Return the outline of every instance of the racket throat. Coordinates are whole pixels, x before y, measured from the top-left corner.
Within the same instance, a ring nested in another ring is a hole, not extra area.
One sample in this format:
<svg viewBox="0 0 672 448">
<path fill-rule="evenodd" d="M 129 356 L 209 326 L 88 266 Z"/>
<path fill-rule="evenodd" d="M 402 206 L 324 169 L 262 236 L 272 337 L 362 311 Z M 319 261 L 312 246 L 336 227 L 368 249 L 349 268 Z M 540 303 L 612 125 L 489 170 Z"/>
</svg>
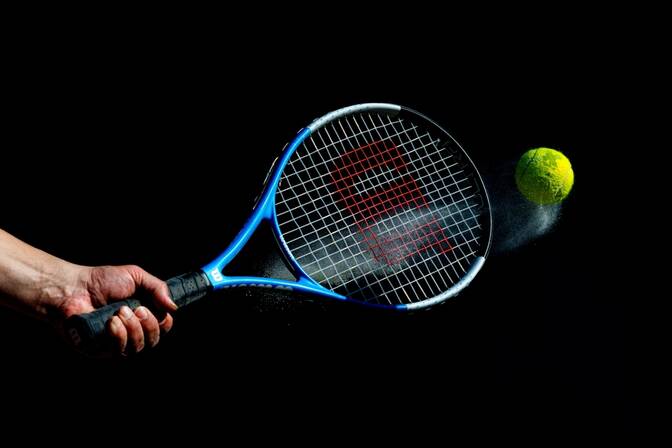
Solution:
<svg viewBox="0 0 672 448">
<path fill-rule="evenodd" d="M 344 296 L 324 288 L 318 284 L 307 278 L 300 278 L 296 280 L 288 280 L 272 278 L 233 276 L 230 277 L 224 276 L 222 280 L 216 287 L 216 289 L 225 289 L 248 288 L 272 290 L 296 293 L 303 293 L 312 296 L 319 296 L 333 299 L 344 300 Z"/>
<path fill-rule="evenodd" d="M 239 238 L 244 241 L 245 250 L 240 251 L 235 243 L 230 247 L 231 251 L 226 258 L 215 263 L 205 266 L 203 270 L 215 289 L 225 289 L 245 287 L 269 289 L 273 288 L 282 289 L 290 289 L 290 285 L 295 285 L 295 279 L 300 276 L 293 272 L 291 270 L 277 248 L 277 242 L 268 219 L 262 219 L 258 222 L 253 222 L 255 233 Z"/>
<path fill-rule="evenodd" d="M 249 288 L 274 289 L 289 291 L 293 291 L 296 283 L 279 279 L 272 279 L 260 277 L 241 277 L 231 276 L 233 277 L 222 276 L 222 280 L 217 284 L 217 289 Z"/>
</svg>

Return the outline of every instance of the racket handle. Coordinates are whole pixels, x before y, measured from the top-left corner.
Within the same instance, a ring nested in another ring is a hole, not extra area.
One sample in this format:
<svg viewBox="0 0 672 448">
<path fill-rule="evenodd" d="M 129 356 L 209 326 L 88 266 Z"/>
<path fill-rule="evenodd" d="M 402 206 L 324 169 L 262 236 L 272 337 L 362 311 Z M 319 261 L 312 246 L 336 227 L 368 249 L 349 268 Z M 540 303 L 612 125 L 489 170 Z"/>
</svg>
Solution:
<svg viewBox="0 0 672 448">
<path fill-rule="evenodd" d="M 209 292 L 211 285 L 206 275 L 201 271 L 197 271 L 174 277 L 166 281 L 172 299 L 179 308 L 187 305 L 203 297 Z"/>
<path fill-rule="evenodd" d="M 106 337 L 106 325 L 109 319 L 113 317 L 123 305 L 134 309 L 142 305 L 147 307 L 154 312 L 155 310 L 150 299 L 137 297 L 111 303 L 90 313 L 71 316 L 65 321 L 64 326 L 65 331 L 75 347 L 86 353 L 97 353 L 105 350 L 110 341 Z M 189 273 L 174 277 L 166 281 L 172 299 L 179 308 L 187 305 L 205 296 L 210 288 L 210 282 L 201 271 Z M 163 312 L 159 311 L 159 315 Z"/>
</svg>

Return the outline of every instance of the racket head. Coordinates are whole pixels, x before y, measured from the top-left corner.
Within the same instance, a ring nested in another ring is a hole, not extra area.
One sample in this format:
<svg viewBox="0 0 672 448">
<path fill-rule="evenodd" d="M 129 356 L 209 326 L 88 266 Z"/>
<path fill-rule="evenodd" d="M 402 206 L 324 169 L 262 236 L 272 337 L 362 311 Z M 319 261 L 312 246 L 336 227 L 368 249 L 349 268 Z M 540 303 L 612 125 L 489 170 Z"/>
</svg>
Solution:
<svg viewBox="0 0 672 448">
<path fill-rule="evenodd" d="M 449 133 L 427 117 L 411 109 L 391 104 L 371 103 L 343 108 L 321 117 L 300 132 L 281 157 L 269 184 L 269 204 L 275 233 L 290 268 L 301 282 L 313 282 L 330 295 L 376 307 L 403 309 L 417 309 L 437 304 L 455 295 L 471 282 L 482 266 L 489 251 L 492 237 L 492 220 L 489 200 L 481 175 L 467 153 Z"/>
</svg>

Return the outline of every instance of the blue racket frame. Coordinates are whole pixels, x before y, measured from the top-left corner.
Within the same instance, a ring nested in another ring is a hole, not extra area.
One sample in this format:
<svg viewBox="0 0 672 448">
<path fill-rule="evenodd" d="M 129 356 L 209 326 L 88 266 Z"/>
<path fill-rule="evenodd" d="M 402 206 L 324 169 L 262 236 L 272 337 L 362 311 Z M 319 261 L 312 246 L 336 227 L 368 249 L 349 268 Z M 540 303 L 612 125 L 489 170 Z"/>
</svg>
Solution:
<svg viewBox="0 0 672 448">
<path fill-rule="evenodd" d="M 226 250 L 219 255 L 215 260 L 202 268 L 214 289 L 219 289 L 246 286 L 250 287 L 275 288 L 294 291 L 299 291 L 342 300 L 347 298 L 321 286 L 307 275 L 292 256 L 288 249 L 282 237 L 276 215 L 275 198 L 279 181 L 283 170 L 298 146 L 312 133 L 312 129 L 308 127 L 301 130 L 295 138 L 287 147 L 276 163 L 269 176 L 262 194 L 255 207 L 251 216 Z M 242 249 L 263 221 L 268 221 L 271 225 L 272 230 L 281 247 L 290 269 L 297 278 L 296 281 L 248 276 L 225 276 L 222 271 L 236 256 Z"/>
<path fill-rule="evenodd" d="M 401 106 L 384 103 L 366 103 L 352 106 L 337 110 L 317 119 L 307 127 L 301 130 L 294 139 L 286 147 L 272 169 L 265 184 L 263 192 L 255 207 L 251 216 L 226 250 L 214 260 L 202 268 L 213 289 L 221 289 L 239 287 L 275 288 L 290 291 L 297 291 L 339 300 L 351 300 L 346 297 L 322 286 L 313 280 L 301 267 L 292 255 L 284 240 L 277 220 L 275 198 L 278 186 L 283 170 L 298 147 L 315 131 L 326 124 L 345 115 L 370 110 L 374 111 L 386 110 L 396 114 L 402 110 Z M 296 281 L 248 276 L 225 276 L 222 271 L 240 252 L 263 221 L 269 222 L 290 270 L 296 276 Z M 447 291 L 440 295 L 423 301 L 410 304 L 384 305 L 380 304 L 364 304 L 379 308 L 406 310 L 426 307 L 442 301 L 457 294 L 470 283 L 485 262 L 485 257 L 477 257 L 466 275 L 457 283 Z"/>
</svg>

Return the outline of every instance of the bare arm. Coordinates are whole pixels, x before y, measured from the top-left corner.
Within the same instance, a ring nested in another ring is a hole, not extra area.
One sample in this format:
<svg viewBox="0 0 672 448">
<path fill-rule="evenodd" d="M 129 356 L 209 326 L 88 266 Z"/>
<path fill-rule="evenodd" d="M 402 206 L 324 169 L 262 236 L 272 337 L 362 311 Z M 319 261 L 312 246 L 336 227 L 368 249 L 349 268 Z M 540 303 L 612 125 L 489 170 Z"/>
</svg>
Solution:
<svg viewBox="0 0 672 448">
<path fill-rule="evenodd" d="M 135 294 L 137 289 L 144 289 L 151 294 L 158 309 L 168 311 L 175 310 L 176 306 L 171 300 L 165 283 L 136 266 L 113 266 L 91 267 L 76 265 L 60 259 L 27 244 L 0 229 L 0 304 L 37 318 L 48 321 L 58 326 L 70 315 L 90 312 L 115 300 L 122 300 Z M 134 352 L 142 350 L 145 345 L 154 346 L 158 342 L 161 330 L 168 331 L 172 326 L 172 318 L 169 313 L 161 317 L 161 323 L 146 307 L 139 307 L 133 311 L 123 306 L 119 314 L 108 321 L 108 332 L 120 352 Z"/>
</svg>

